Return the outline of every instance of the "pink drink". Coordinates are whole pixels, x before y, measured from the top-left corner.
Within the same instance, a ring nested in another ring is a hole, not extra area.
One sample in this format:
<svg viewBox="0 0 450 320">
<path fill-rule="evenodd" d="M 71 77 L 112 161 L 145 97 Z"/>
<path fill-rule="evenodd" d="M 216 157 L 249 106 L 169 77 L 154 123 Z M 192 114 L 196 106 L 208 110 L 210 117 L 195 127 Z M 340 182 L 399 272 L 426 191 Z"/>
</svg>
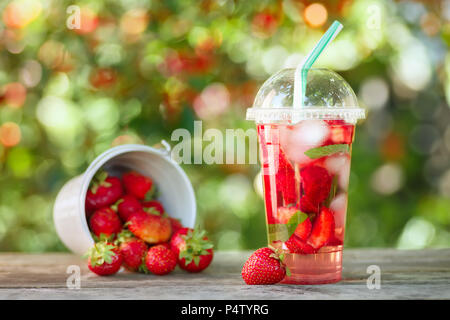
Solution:
<svg viewBox="0 0 450 320">
<path fill-rule="evenodd" d="M 259 124 L 257 128 L 261 151 L 268 236 L 269 245 L 283 249 L 286 253 L 285 262 L 291 272 L 291 276 L 285 278 L 283 283 L 304 284 L 320 284 L 337 282 L 341 280 L 343 245 L 347 204 L 347 193 L 350 169 L 351 147 L 354 135 L 354 125 L 341 120 L 303 120 L 294 125 L 282 124 Z"/>
</svg>

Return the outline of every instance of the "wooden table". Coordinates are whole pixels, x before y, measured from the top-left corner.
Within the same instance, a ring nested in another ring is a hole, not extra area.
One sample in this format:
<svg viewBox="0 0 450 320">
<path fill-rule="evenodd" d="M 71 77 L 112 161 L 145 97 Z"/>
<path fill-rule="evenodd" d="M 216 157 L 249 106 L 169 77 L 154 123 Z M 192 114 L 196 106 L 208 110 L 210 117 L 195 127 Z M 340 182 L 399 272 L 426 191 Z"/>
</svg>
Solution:
<svg viewBox="0 0 450 320">
<path fill-rule="evenodd" d="M 346 249 L 344 255 L 344 280 L 338 284 L 309 286 L 283 285 L 261 286 L 246 286 L 240 276 L 241 267 L 251 252 L 217 252 L 210 268 L 199 274 L 188 274 L 178 269 L 168 276 L 159 276 L 131 273 L 123 271 L 112 277 L 98 277 L 88 270 L 85 262 L 75 255 L 63 253 L 36 254 L 0 253 L 0 299 L 187 299 L 372 299 L 450 299 L 450 249 L 409 251 L 400 251 L 392 249 Z M 65 282 L 69 276 L 66 272 L 69 265 L 80 265 L 81 275 L 80 289 L 68 289 Z M 378 265 L 381 269 L 381 288 L 369 290 L 367 286 L 367 268 L 371 265 Z"/>
</svg>

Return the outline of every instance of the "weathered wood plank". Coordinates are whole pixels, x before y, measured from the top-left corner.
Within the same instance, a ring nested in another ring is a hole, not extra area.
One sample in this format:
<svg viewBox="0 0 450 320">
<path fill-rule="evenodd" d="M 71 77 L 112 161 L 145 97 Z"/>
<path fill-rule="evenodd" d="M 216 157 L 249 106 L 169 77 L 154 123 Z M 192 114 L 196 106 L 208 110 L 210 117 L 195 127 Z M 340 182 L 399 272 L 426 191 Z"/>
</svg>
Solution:
<svg viewBox="0 0 450 320">
<path fill-rule="evenodd" d="M 174 273 L 162 277 L 132 273 L 123 271 L 112 277 L 98 277 L 88 270 L 84 261 L 77 256 L 62 253 L 32 254 L 4 253 L 0 254 L 0 299 L 127 299 L 450 299 L 450 249 L 434 250 L 402 251 L 390 249 L 347 249 L 344 254 L 344 280 L 337 284 L 313 286 L 280 285 L 268 286 L 246 286 L 240 276 L 240 269 L 251 252 L 218 252 L 210 268 L 199 274 L 189 274 L 177 269 Z M 380 290 L 369 290 L 365 284 L 369 275 L 366 272 L 368 265 L 377 265 L 381 268 L 382 278 Z M 66 271 L 69 265 L 79 265 L 81 270 L 81 289 L 67 289 L 66 280 L 69 275 Z"/>
</svg>

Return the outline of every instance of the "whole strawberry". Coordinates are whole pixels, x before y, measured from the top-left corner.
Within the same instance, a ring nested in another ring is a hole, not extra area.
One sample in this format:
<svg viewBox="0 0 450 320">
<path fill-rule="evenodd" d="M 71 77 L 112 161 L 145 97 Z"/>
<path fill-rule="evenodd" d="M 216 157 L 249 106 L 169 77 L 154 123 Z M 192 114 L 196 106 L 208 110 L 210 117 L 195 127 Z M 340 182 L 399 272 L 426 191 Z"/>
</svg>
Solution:
<svg viewBox="0 0 450 320">
<path fill-rule="evenodd" d="M 153 212 L 159 212 L 157 213 L 163 214 L 165 211 L 163 206 L 159 201 L 155 200 L 150 200 L 152 201 L 146 201 L 142 203 L 142 207 L 145 209 L 143 210 L 149 212 L 153 210 L 155 211 Z"/>
<path fill-rule="evenodd" d="M 184 228 L 180 220 L 176 218 L 170 217 L 169 218 L 171 222 L 172 230 L 172 234 L 175 235 L 180 229 Z"/>
<path fill-rule="evenodd" d="M 120 181 L 117 177 L 109 176 L 107 172 L 101 171 L 96 174 L 91 182 L 88 190 L 86 196 L 86 203 L 85 205 L 87 212 L 93 211 L 100 208 L 109 206 L 116 202 L 122 195 L 123 191 L 122 186 Z"/>
<path fill-rule="evenodd" d="M 123 174 L 122 179 L 126 192 L 140 200 L 150 200 L 154 196 L 155 190 L 153 182 L 150 178 L 133 171 Z"/>
<path fill-rule="evenodd" d="M 148 251 L 145 259 L 145 263 L 147 270 L 154 274 L 159 275 L 164 275 L 169 273 L 175 269 L 177 262 L 177 258 L 174 252 L 166 246 L 162 245 L 158 245 L 151 247 Z"/>
<path fill-rule="evenodd" d="M 150 244 L 156 244 L 168 241 L 171 235 L 172 231 L 170 219 L 167 216 L 163 215 L 148 213 L 144 211 L 139 211 L 132 214 L 127 223 L 128 229 L 137 237 L 141 239 Z"/>
<path fill-rule="evenodd" d="M 182 228 L 171 238 L 171 247 L 177 256 L 180 268 L 190 272 L 199 272 L 207 268 L 210 264 L 213 258 L 213 245 L 205 235 L 205 231 L 200 231 L 188 228 Z"/>
<path fill-rule="evenodd" d="M 289 273 L 283 262 L 284 257 L 283 253 L 279 253 L 275 250 L 266 246 L 265 248 L 261 248 L 254 252 L 245 263 L 242 270 L 242 277 L 246 284 L 251 285 L 262 285 L 275 284 L 284 279 L 285 275 Z"/>
<path fill-rule="evenodd" d="M 115 203 L 113 207 L 118 213 L 121 219 L 126 222 L 130 218 L 131 214 L 142 210 L 142 206 L 140 202 L 134 196 L 130 195 L 125 195 L 122 197 Z"/>
<path fill-rule="evenodd" d="M 119 243 L 119 250 L 123 258 L 123 263 L 126 269 L 130 271 L 137 271 L 141 269 L 145 263 L 145 256 L 148 250 L 147 244 L 141 240 L 134 237 L 132 233 L 128 230 L 124 230 L 119 234 L 117 242 Z"/>
<path fill-rule="evenodd" d="M 98 275 L 103 276 L 115 274 L 119 270 L 123 260 L 118 248 L 114 244 L 102 241 L 95 244 L 89 250 L 87 254 L 88 258 L 88 267 L 90 270 Z"/>
<path fill-rule="evenodd" d="M 93 213 L 89 220 L 89 225 L 91 230 L 95 236 L 100 237 L 105 237 L 109 238 L 120 232 L 122 228 L 122 223 L 119 217 L 113 209 L 108 207 L 104 208 L 98 210 Z"/>
</svg>

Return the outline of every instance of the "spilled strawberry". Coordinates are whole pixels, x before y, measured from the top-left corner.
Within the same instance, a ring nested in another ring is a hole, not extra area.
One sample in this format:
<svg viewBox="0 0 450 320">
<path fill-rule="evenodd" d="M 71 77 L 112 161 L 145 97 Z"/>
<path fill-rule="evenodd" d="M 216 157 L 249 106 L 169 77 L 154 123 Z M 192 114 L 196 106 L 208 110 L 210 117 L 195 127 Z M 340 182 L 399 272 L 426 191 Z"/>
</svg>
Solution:
<svg viewBox="0 0 450 320">
<path fill-rule="evenodd" d="M 126 222 L 130 217 L 133 213 L 137 212 L 142 210 L 142 206 L 141 204 L 134 196 L 130 195 L 125 195 L 121 198 L 114 204 L 113 209 L 115 209 L 118 213 L 121 219 Z"/>
<path fill-rule="evenodd" d="M 126 269 L 130 271 L 137 271 L 143 267 L 145 256 L 148 250 L 148 248 L 144 241 L 136 238 L 134 236 L 129 230 L 123 230 L 118 236 L 117 243 L 119 243 L 119 250 L 123 258 L 123 263 Z"/>
<path fill-rule="evenodd" d="M 148 251 L 145 259 L 145 263 L 147 270 L 154 274 L 159 275 L 164 275 L 169 273 L 175 269 L 177 262 L 177 258 L 175 253 L 170 249 L 166 246 L 162 245 L 158 245 L 151 247 Z"/>
<path fill-rule="evenodd" d="M 90 184 L 89 188 L 86 195 L 86 204 L 85 204 L 87 212 L 91 211 L 112 205 L 114 203 L 122 196 L 123 192 L 122 186 L 119 178 L 111 176 L 109 176 L 107 172 L 103 171 L 99 171 L 94 177 Z"/>
<path fill-rule="evenodd" d="M 171 235 L 172 231 L 170 219 L 167 216 L 163 215 L 148 213 L 144 211 L 139 211 L 132 214 L 127 223 L 128 229 L 137 237 L 141 239 L 150 244 L 156 244 L 168 241 Z"/>
<path fill-rule="evenodd" d="M 279 251 L 269 247 L 261 248 L 254 252 L 245 263 L 242 270 L 242 277 L 246 284 L 251 285 L 262 285 L 275 284 L 281 281 L 289 273 L 283 261 L 284 259 L 284 254 L 279 252 Z"/>
<path fill-rule="evenodd" d="M 200 231 L 198 229 L 182 228 L 173 236 L 170 243 L 172 249 L 178 258 L 178 263 L 181 269 L 191 272 L 199 272 L 207 268 L 210 264 L 213 258 L 213 243 L 206 237 L 206 233 L 204 230 Z"/>
<path fill-rule="evenodd" d="M 169 217 L 169 218 L 171 222 L 172 229 L 172 233 L 173 235 L 177 233 L 180 229 L 184 228 L 184 227 L 179 219 L 171 217 Z"/>
<path fill-rule="evenodd" d="M 94 246 L 90 248 L 86 255 L 88 256 L 88 267 L 90 270 L 98 275 L 103 276 L 115 274 L 119 270 L 123 260 L 122 256 L 119 251 L 116 245 L 106 242 L 99 242 L 94 244 Z"/>
<path fill-rule="evenodd" d="M 142 203 L 142 207 L 145 209 L 143 210 L 149 212 L 153 210 L 154 210 L 162 215 L 165 211 L 163 206 L 159 201 L 155 200 L 150 200 L 152 201 L 146 201 Z"/>
<path fill-rule="evenodd" d="M 94 235 L 100 238 L 103 237 L 110 238 L 121 231 L 122 227 L 121 221 L 119 217 L 113 209 L 107 207 L 98 210 L 94 212 L 91 216 L 89 220 L 89 224 L 90 228 Z"/>
<path fill-rule="evenodd" d="M 152 180 L 150 178 L 140 174 L 134 171 L 130 171 L 122 175 L 122 179 L 126 192 L 140 200 L 151 200 L 155 193 L 155 187 Z"/>
</svg>

